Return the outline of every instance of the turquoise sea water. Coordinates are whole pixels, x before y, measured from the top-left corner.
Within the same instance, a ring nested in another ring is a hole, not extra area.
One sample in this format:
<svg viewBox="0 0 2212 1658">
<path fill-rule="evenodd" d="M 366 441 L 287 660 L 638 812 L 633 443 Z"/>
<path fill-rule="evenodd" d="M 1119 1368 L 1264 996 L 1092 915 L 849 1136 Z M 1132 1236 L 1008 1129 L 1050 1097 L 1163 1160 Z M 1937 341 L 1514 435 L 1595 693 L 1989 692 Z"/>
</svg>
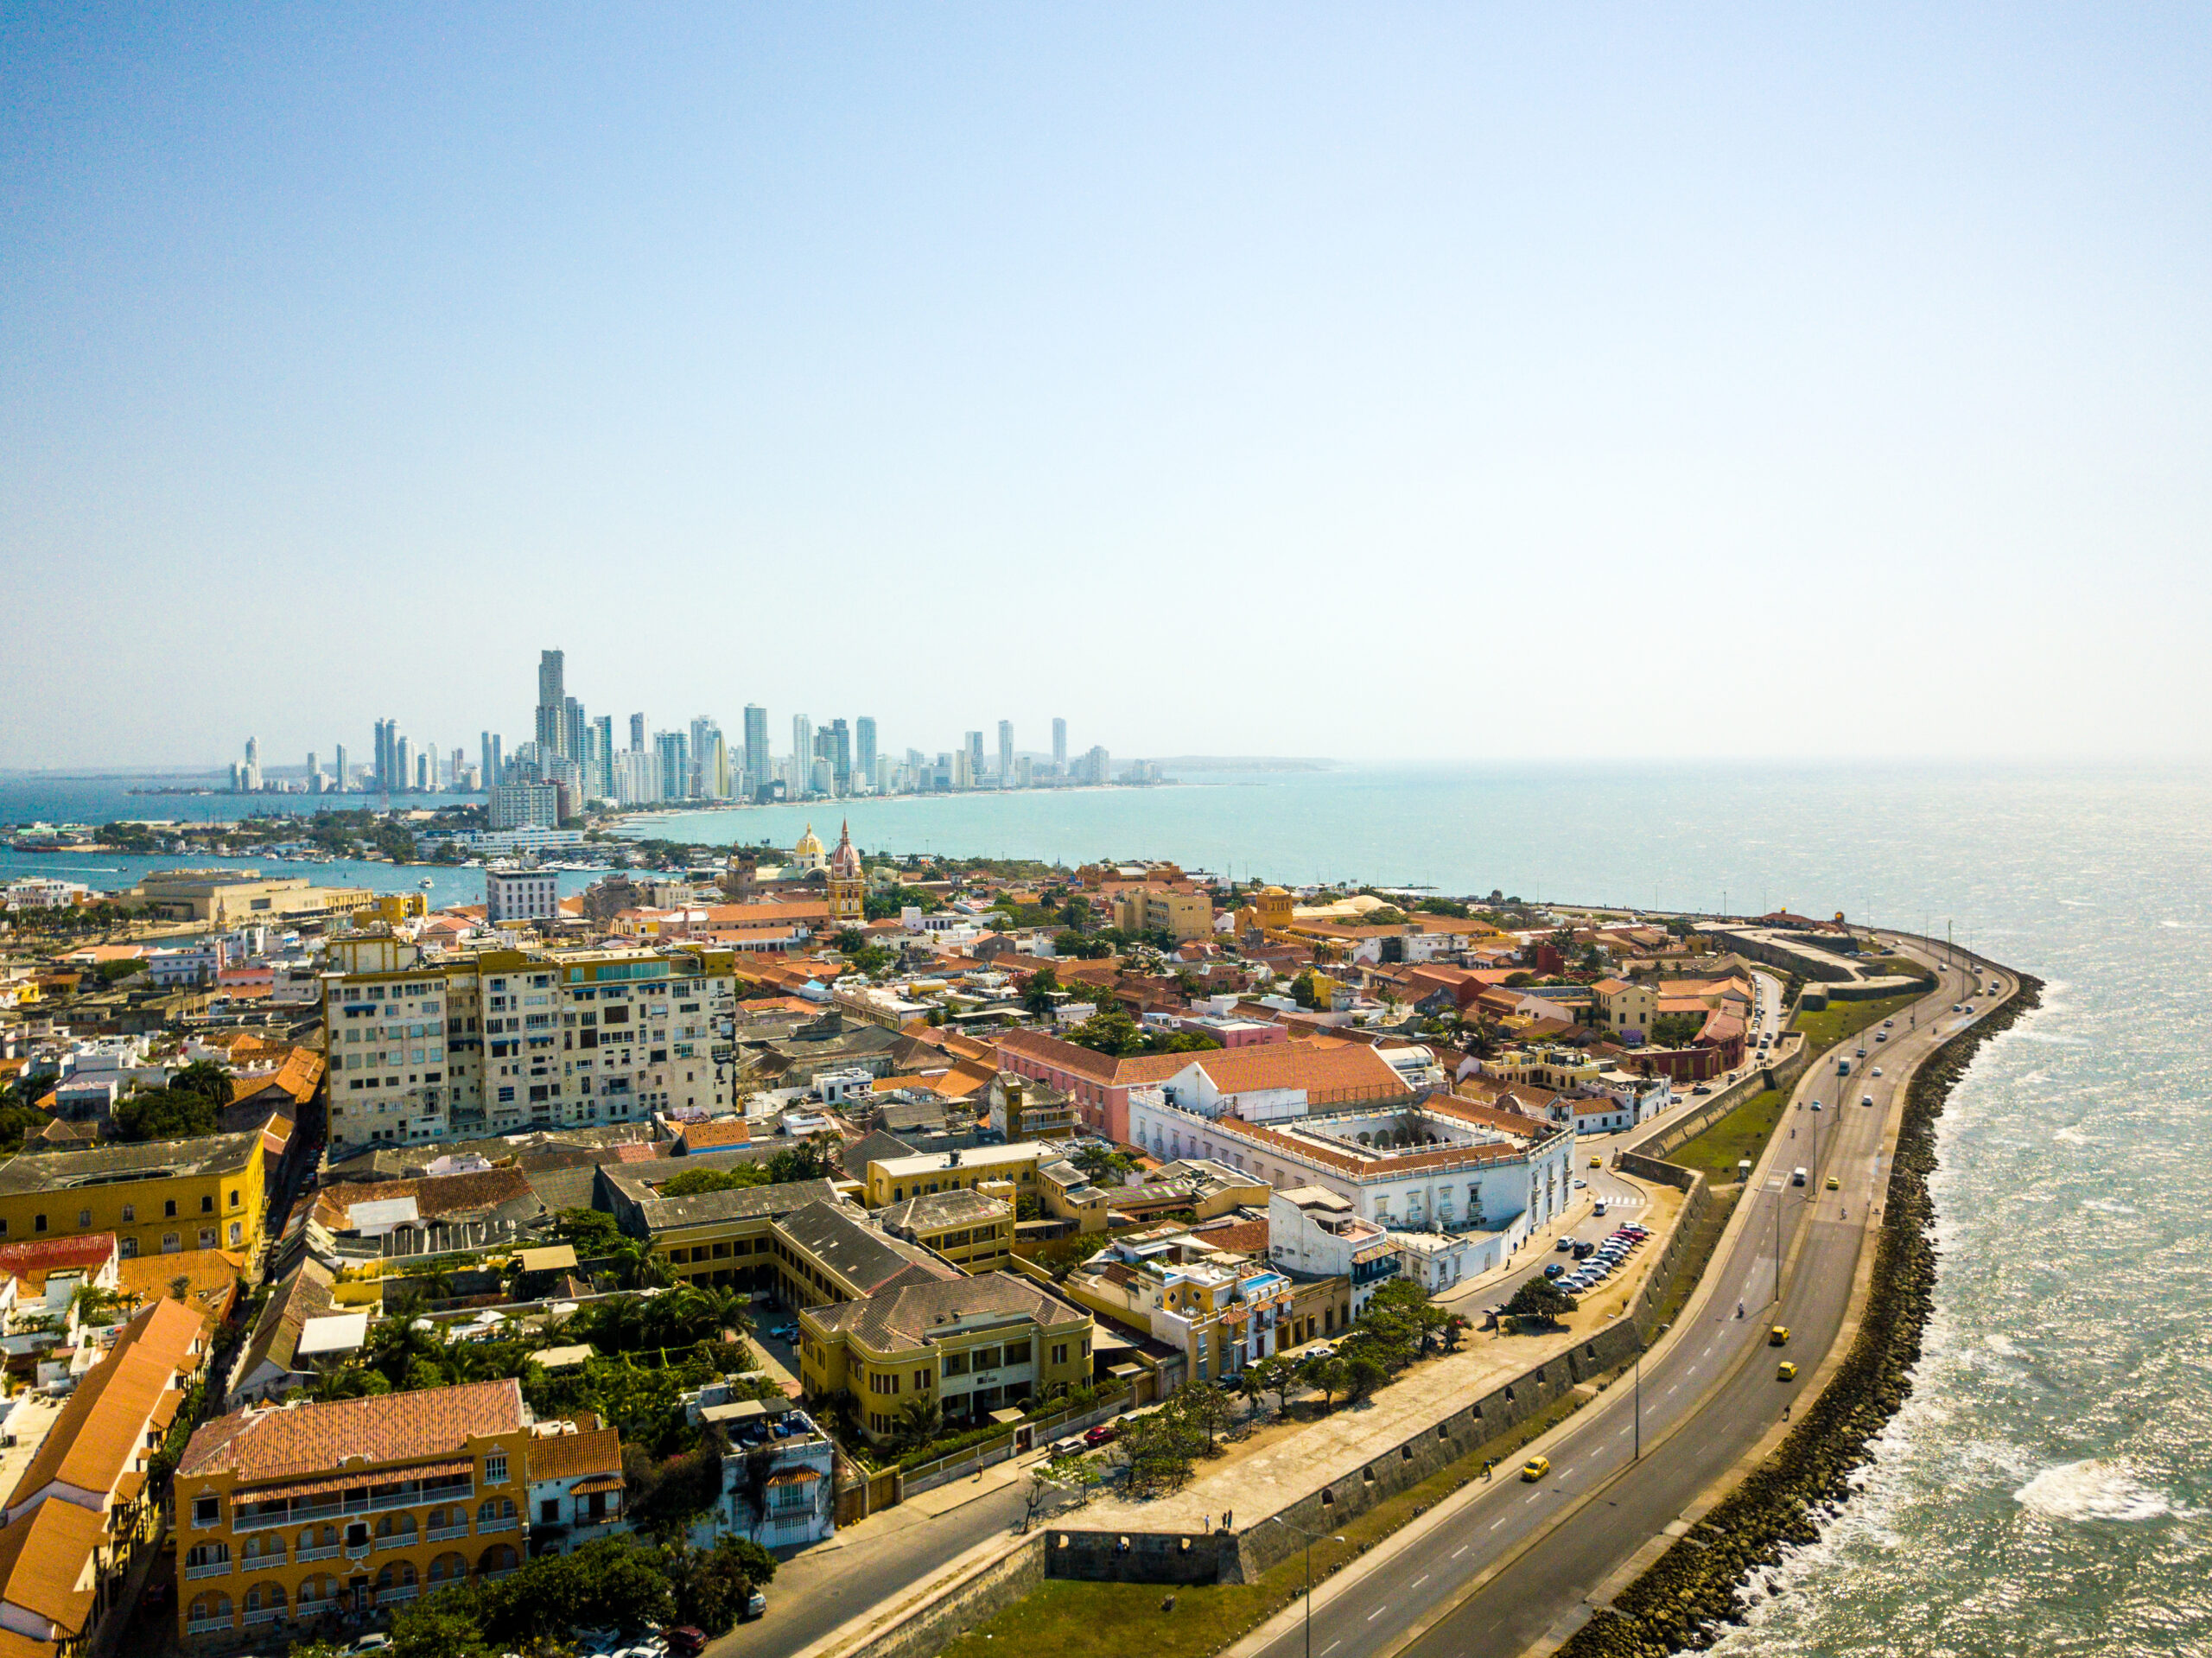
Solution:
<svg viewBox="0 0 2212 1658">
<path fill-rule="evenodd" d="M 1943 1118 L 1938 1307 L 1914 1395 L 1883 1440 L 1860 1492 L 1818 1543 L 1794 1555 L 1722 1648 L 1738 1655 L 2212 1653 L 2212 1229 L 2202 1219 L 2212 1139 L 2212 775 L 2202 770 L 1747 766 L 1637 769 L 1429 768 L 1241 776 L 1202 786 L 851 803 L 855 837 L 866 846 L 1076 859 L 1148 855 L 1287 880 L 1344 877 L 1542 898 L 1718 909 L 1782 905 L 1942 931 L 2050 981 L 2044 1009 L 1985 1048 Z M 788 845 L 806 822 L 833 836 L 841 809 L 790 807 L 639 820 L 632 832 Z M 411 886 L 422 872 L 374 866 L 296 867 L 317 879 Z M 480 875 L 434 874 L 439 899 L 480 896 Z M 0 855 L 0 873 L 64 861 Z"/>
</svg>

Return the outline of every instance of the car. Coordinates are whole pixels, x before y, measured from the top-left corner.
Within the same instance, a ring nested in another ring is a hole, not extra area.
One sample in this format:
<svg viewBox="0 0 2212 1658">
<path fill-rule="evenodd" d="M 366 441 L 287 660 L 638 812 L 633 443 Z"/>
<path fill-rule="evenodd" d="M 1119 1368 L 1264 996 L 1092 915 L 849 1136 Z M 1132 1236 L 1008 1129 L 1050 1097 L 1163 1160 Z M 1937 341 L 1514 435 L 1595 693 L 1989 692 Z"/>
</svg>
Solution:
<svg viewBox="0 0 2212 1658">
<path fill-rule="evenodd" d="M 1862 1059 L 1868 1057 L 1868 1051 L 1863 1045 L 1856 1050 L 1856 1057 Z"/>
<path fill-rule="evenodd" d="M 1810 1109 L 1816 1112 L 1822 1110 L 1823 1107 L 1820 1101 L 1816 1100 L 1811 1102 Z"/>
<path fill-rule="evenodd" d="M 1602 1217 L 1607 1213 L 1607 1202 L 1602 1198 L 1594 1202 L 1592 1213 L 1596 1216 Z"/>
<path fill-rule="evenodd" d="M 796 1344 L 798 1338 L 798 1329 L 795 1323 L 786 1321 L 771 1327 L 766 1333 L 774 1339 L 787 1344 Z"/>
<path fill-rule="evenodd" d="M 1084 1443 L 1093 1448 L 1110 1443 L 1118 1438 L 1120 1431 L 1118 1424 L 1111 1422 L 1099 1424 L 1086 1431 L 1083 1437 Z"/>
<path fill-rule="evenodd" d="M 1797 1367 L 1794 1362 L 1784 1361 L 1778 1364 L 1777 1375 L 1777 1380 L 1787 1382 L 1796 1379 L 1797 1373 Z"/>
<path fill-rule="evenodd" d="M 1573 1180 L 1573 1187 L 1577 1190 L 1586 1189 L 1587 1184 L 1586 1180 L 1579 1178 Z"/>
<path fill-rule="evenodd" d="M 1885 1028 L 1890 1028 L 1894 1026 L 1894 1018 L 1885 1018 L 1883 1023 Z"/>
<path fill-rule="evenodd" d="M 1873 1096 L 1870 1094 L 1862 1095 L 1861 1106 L 1872 1108 L 1874 1103 Z"/>
<path fill-rule="evenodd" d="M 1543 1269 L 1543 1274 L 1547 1279 L 1557 1280 L 1566 1270 L 1561 1264 L 1557 1262 L 1547 1263 Z"/>
<path fill-rule="evenodd" d="M 1887 1039 L 1887 1032 L 1877 1032 L 1875 1039 L 1878 1043 L 1885 1043 Z"/>
<path fill-rule="evenodd" d="M 1589 1162 L 1589 1167 L 1594 1169 L 1600 1168 L 1604 1166 L 1602 1157 L 1592 1156 Z"/>
<path fill-rule="evenodd" d="M 1576 1241 L 1573 1242 L 1573 1256 L 1578 1261 L 1585 1260 L 1595 1252 L 1595 1245 L 1586 1242 Z"/>
<path fill-rule="evenodd" d="M 1972 1003 L 1968 1003 L 1964 1005 L 1962 1011 L 1967 1013 L 1970 1014 L 1974 1012 L 1974 1008 Z"/>
<path fill-rule="evenodd" d="M 1789 1327 L 1778 1324 L 1771 1327 L 1769 1337 L 1770 1345 L 1777 1347 L 1786 1345 L 1792 1333 Z"/>
<path fill-rule="evenodd" d="M 1556 1250 L 1563 1252 L 1571 1250 L 1573 1246 L 1575 1240 L 1570 1236 L 1562 1236 L 1557 1242 L 1555 1245 Z"/>
<path fill-rule="evenodd" d="M 1840 1181 L 1838 1177 L 1832 1175 L 1826 1179 L 1825 1189 L 1830 1191 L 1840 1191 Z"/>
<path fill-rule="evenodd" d="M 1707 1084 L 1699 1083 L 1692 1088 L 1690 1092 L 1693 1096 L 1700 1096 L 1708 1095 L 1713 1091 Z"/>
<path fill-rule="evenodd" d="M 607 1652 L 620 1646 L 620 1631 L 610 1625 L 576 1630 L 572 1637 L 579 1650 Z"/>
<path fill-rule="evenodd" d="M 1879 1078 L 1883 1074 L 1881 1067 L 1878 1065 L 1872 1068 L 1871 1076 Z"/>
<path fill-rule="evenodd" d="M 1525 1482 L 1533 1483 L 1543 1477 L 1550 1471 L 1548 1458 L 1539 1456 L 1529 1458 L 1523 1465 L 1521 1471 L 1521 1477 Z"/>
<path fill-rule="evenodd" d="M 1052 1443 L 1048 1449 L 1048 1459 L 1058 1459 L 1082 1455 L 1089 1448 L 1081 1436 L 1071 1436 Z"/>
<path fill-rule="evenodd" d="M 345 1654 L 356 1655 L 382 1652 L 392 1647 L 392 1637 L 387 1634 L 372 1633 L 361 1636 L 342 1649 Z"/>
<path fill-rule="evenodd" d="M 695 1626 L 679 1625 L 664 1630 L 664 1637 L 671 1651 L 679 1658 L 695 1658 L 703 1651 L 708 1638 L 702 1631 Z"/>
<path fill-rule="evenodd" d="M 1955 1001 L 1951 1006 L 1950 1011 L 1955 1013 L 1962 1011 L 1962 1004 Z"/>
<path fill-rule="evenodd" d="M 742 1617 L 748 1620 L 760 1618 L 765 1615 L 766 1605 L 765 1595 L 758 1590 L 753 1590 L 747 1598 L 741 1614 Z"/>
</svg>

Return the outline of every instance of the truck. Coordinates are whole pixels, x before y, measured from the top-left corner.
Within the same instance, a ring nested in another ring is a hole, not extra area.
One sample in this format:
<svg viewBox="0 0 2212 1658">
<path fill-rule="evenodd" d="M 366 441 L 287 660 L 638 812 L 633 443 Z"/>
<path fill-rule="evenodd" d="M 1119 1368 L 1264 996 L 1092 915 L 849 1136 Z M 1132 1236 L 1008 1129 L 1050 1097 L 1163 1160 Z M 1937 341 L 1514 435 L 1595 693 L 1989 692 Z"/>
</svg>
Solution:
<svg viewBox="0 0 2212 1658">
<path fill-rule="evenodd" d="M 1804 1187 L 1808 1182 L 1808 1170 L 1804 1167 L 1799 1166 L 1793 1169 L 1791 1185 L 1797 1187 Z"/>
<path fill-rule="evenodd" d="M 1838 1058 L 1837 1064 L 1837 1073 L 1838 1077 L 1849 1076 L 1851 1070 L 1851 1060 L 1847 1058 Z"/>
</svg>

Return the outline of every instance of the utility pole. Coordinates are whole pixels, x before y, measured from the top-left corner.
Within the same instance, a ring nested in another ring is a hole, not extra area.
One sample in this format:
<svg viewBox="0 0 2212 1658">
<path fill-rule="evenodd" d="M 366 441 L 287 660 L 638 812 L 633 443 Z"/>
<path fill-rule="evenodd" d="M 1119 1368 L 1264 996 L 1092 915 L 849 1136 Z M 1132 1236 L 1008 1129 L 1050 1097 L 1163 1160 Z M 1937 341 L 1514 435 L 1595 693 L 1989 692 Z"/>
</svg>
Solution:
<svg viewBox="0 0 2212 1658">
<path fill-rule="evenodd" d="M 1782 1236 L 1782 1203 L 1785 1188 L 1777 1188 L 1776 1191 L 1775 1212 L 1777 1247 L 1773 1303 L 1777 1308 L 1779 1304 L 1783 1249 Z"/>
</svg>

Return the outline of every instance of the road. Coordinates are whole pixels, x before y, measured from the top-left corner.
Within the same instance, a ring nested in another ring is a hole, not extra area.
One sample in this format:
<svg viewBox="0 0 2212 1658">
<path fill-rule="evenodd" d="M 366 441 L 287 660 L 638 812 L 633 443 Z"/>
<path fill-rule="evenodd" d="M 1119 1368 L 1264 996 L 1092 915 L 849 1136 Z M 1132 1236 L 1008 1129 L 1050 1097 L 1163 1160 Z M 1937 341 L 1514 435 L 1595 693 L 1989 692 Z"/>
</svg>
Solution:
<svg viewBox="0 0 2212 1658">
<path fill-rule="evenodd" d="M 1583 1601 L 1758 1442 L 1808 1384 L 1842 1323 L 1855 1266 L 1886 1178 L 1881 1144 L 1895 1089 L 1918 1059 L 1972 1019 L 1926 1013 L 1966 998 L 1968 976 L 1951 969 L 1912 1020 L 1901 1014 L 1886 1043 L 1866 1042 L 1884 1077 L 1837 1077 L 1832 1057 L 1808 1072 L 1751 1183 L 1751 1215 L 1687 1309 L 1684 1321 L 1645 1358 L 1639 1388 L 1616 1386 L 1555 1433 L 1548 1477 L 1524 1483 L 1507 1471 L 1447 1500 L 1434 1521 L 1375 1551 L 1337 1581 L 1342 1588 L 1314 1602 L 1311 1643 L 1314 1658 L 1364 1658 L 1402 1651 L 1413 1658 L 1506 1658 L 1585 1616 Z M 1239 1654 L 1300 1658 L 1304 1632 L 1288 1616 L 1236 1648 Z M 1798 1381 L 1779 1382 L 1776 1363 L 1787 1356 L 1801 1367 Z M 1768 1344 L 1775 1324 L 1792 1331 L 1783 1350 Z M 1789 1184 L 1800 1163 L 1809 1170 L 1805 1188 Z M 1847 1081 L 1851 1103 L 1838 1104 L 1838 1081 Z M 1639 1403 L 1643 1456 L 1635 1460 Z M 1570 1524 L 1558 1522 L 1586 1498 Z M 1872 1092 L 1874 1109 L 1855 1103 Z"/>
</svg>

